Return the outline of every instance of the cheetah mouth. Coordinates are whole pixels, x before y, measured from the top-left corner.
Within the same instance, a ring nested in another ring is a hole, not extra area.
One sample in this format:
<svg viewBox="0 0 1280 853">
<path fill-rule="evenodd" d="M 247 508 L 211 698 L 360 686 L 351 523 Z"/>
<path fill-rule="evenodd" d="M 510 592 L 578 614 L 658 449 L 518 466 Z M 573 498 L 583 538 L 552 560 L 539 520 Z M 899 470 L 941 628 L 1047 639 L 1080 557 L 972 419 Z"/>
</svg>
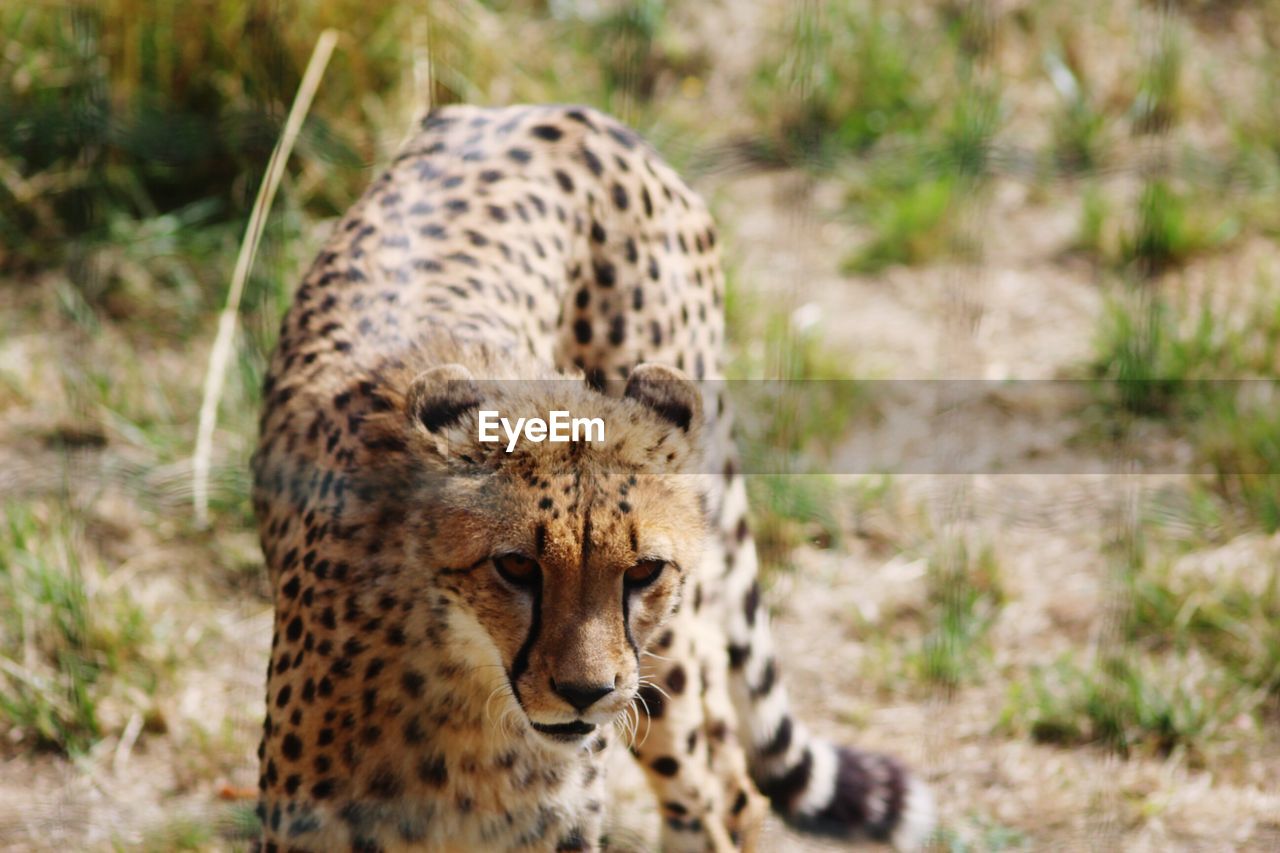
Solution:
<svg viewBox="0 0 1280 853">
<path fill-rule="evenodd" d="M 533 728 L 540 733 L 558 741 L 567 742 L 575 741 L 591 733 L 596 729 L 596 725 L 581 720 L 577 720 L 569 723 L 557 724 L 543 724 L 535 722 L 531 722 Z"/>
</svg>

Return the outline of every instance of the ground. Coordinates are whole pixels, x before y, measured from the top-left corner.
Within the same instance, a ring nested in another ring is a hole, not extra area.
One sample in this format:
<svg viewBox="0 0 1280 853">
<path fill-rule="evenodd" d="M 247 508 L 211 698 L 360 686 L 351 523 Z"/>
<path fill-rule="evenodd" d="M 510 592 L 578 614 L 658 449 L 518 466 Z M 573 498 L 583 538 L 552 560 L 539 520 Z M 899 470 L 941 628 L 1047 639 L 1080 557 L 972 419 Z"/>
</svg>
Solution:
<svg viewBox="0 0 1280 853">
<path fill-rule="evenodd" d="M 1064 382 L 982 393 L 977 412 L 1002 435 L 1004 467 L 983 473 L 849 474 L 756 489 L 758 524 L 780 532 L 767 580 L 787 686 L 821 734 L 901 755 L 934 785 L 943 819 L 938 849 L 1273 850 L 1280 846 L 1280 678 L 1235 672 L 1266 651 L 1266 613 L 1227 595 L 1238 589 L 1253 603 L 1275 600 L 1280 533 L 1173 465 L 1149 475 L 1117 464 L 1116 445 L 1098 438 L 1097 406 L 1082 385 Z M 42 696 L 44 634 L 5 651 L 7 742 L 0 746 L 0 849 L 241 849 L 251 815 L 271 608 L 241 494 L 253 431 L 252 358 L 232 378 L 218 435 L 215 525 L 199 531 L 190 520 L 189 451 L 213 324 L 130 323 L 131 301 L 94 303 L 57 271 L 10 273 L 0 285 L 0 508 L 7 529 L 0 553 L 14 604 L 30 599 L 33 623 L 60 600 L 56 584 L 35 585 L 73 566 L 89 592 L 73 600 L 85 648 L 113 650 L 92 707 L 13 707 L 17 699 Z M 1041 183 L 1006 168 L 957 203 L 961 251 L 924 245 L 885 265 L 849 262 L 881 233 L 849 204 L 878 198 L 860 173 L 725 155 L 710 169 L 695 155 L 721 138 L 684 148 L 665 134 L 690 108 L 728 140 L 758 123 L 744 106 L 758 59 L 769 49 L 771 4 L 707 4 L 715 13 L 677 10 L 673 23 L 708 65 L 672 91 L 669 123 L 647 128 L 713 205 L 734 279 L 737 376 L 785 376 L 800 352 L 818 352 L 821 378 L 1080 380 L 1099 359 L 1123 276 L 1114 272 L 1125 241 L 1083 236 L 1088 180 Z M 1227 242 L 1187 249 L 1149 281 L 1174 305 L 1214 304 L 1215 325 L 1261 336 L 1248 307 L 1278 297 L 1280 257 L 1271 232 L 1244 229 Z M 1183 108 L 1192 141 L 1211 147 L 1224 135 L 1211 118 L 1215 96 L 1247 113 L 1243 65 L 1258 28 L 1229 17 L 1178 25 L 1198 82 Z M 1137 3 L 1090 14 L 1095 96 L 1105 103 L 1134 72 L 1127 47 L 1156 42 Z M 1105 713 L 1046 698 L 1091 681 L 1118 657 L 1135 662 L 1133 718 L 1108 736 Z M 1043 144 L 1054 92 L 1038 70 L 1033 84 L 1008 84 L 1008 137 L 1028 148 Z M 1173 418 L 1154 418 L 1132 436 L 1146 461 L 1188 460 L 1203 449 Z M 618 774 L 619 840 L 643 849 L 654 831 L 652 806 L 624 765 Z M 310 255 L 326 222 L 298 231 L 295 248 L 267 260 L 286 277 Z M 1010 27 L 1062 28 L 1054 12 L 1015 2 Z M 845 849 L 772 826 L 767 849 Z M 1041 67 L 1049 53 L 1022 52 L 1007 27 L 1003 71 Z M 1123 177 L 1104 186 L 1115 211 L 1143 190 Z M 92 713 L 96 735 L 69 734 L 40 719 L 82 720 Z M 1168 591 L 1176 604 L 1165 624 L 1142 606 Z M 1242 632 L 1245 655 L 1197 625 Z M 798 510 L 769 500 L 781 492 L 822 506 Z M 619 103 L 624 119 L 646 125 L 647 110 Z M 852 426 L 832 442 L 835 456 L 859 438 Z M 928 453 L 929 447 L 906 432 L 905 455 Z M 1202 377 L 1259 373 L 1211 365 Z M 1220 200 L 1192 197 L 1188 216 Z M 1140 139 L 1126 152 L 1154 150 L 1160 140 Z M 1151 581 L 1148 598 L 1128 591 L 1136 581 Z M 1131 29 L 1107 35 L 1108 14 Z M 1189 224 L 1178 245 L 1196 243 Z"/>
</svg>

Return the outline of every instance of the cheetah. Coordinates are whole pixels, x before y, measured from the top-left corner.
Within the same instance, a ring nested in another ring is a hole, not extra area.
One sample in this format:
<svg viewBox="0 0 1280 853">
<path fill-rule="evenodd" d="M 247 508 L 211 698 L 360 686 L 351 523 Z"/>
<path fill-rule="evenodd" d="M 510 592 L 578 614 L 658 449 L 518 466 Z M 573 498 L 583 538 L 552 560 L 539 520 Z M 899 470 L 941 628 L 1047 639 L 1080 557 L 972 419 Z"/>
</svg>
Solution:
<svg viewBox="0 0 1280 853">
<path fill-rule="evenodd" d="M 606 755 L 629 748 L 657 796 L 663 851 L 752 850 L 768 807 L 801 829 L 918 847 L 932 831 L 929 788 L 895 759 L 819 740 L 790 712 L 756 579 L 757 562 L 722 389 L 725 285 L 715 228 L 704 203 L 636 133 L 601 112 L 574 106 L 434 108 L 338 226 L 298 288 L 265 379 L 252 497 L 276 607 L 258 785 L 263 850 L 594 850 L 606 848 Z M 599 441 L 487 443 L 476 430 L 481 411 L 531 417 L 558 410 L 604 421 Z"/>
</svg>

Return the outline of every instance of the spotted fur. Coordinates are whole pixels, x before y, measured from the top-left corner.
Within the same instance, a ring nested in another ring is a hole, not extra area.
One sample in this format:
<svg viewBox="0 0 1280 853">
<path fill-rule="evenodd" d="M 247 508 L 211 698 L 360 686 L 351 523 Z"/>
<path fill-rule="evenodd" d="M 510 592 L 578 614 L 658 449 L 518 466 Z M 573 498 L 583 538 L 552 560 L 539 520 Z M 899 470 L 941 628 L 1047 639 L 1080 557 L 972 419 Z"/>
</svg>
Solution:
<svg viewBox="0 0 1280 853">
<path fill-rule="evenodd" d="M 576 107 L 446 108 L 435 110 L 338 226 L 297 291 L 268 374 L 255 468 L 254 503 L 277 604 L 261 757 L 260 806 L 266 850 L 596 850 L 605 824 L 604 752 L 629 746 L 645 770 L 662 811 L 664 851 L 750 849 L 766 803 L 803 828 L 918 844 L 931 828 L 927 792 L 898 762 L 815 739 L 789 712 L 758 589 L 742 478 L 736 473 L 723 398 L 694 381 L 722 376 L 724 284 L 715 229 L 702 201 L 633 132 L 600 113 Z M 605 443 L 523 444 L 513 453 L 475 438 L 481 408 L 519 416 L 561 409 L 607 421 Z"/>
</svg>

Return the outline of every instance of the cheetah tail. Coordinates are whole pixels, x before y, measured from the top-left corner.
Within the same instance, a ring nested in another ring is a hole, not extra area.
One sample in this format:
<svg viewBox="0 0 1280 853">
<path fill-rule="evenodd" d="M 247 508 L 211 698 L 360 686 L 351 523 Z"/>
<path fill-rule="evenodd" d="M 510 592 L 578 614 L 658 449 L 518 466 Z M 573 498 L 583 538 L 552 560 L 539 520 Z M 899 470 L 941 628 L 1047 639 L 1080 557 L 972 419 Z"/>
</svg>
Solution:
<svg viewBox="0 0 1280 853">
<path fill-rule="evenodd" d="M 725 611 L 729 642 L 730 688 L 743 740 L 747 745 L 752 777 L 781 818 L 805 831 L 846 838 L 867 838 L 890 843 L 899 850 L 920 849 L 935 831 L 935 806 L 929 787 L 903 764 L 890 756 L 836 745 L 816 737 L 792 714 L 784 686 L 780 683 L 766 611 L 761 605 L 756 580 L 756 552 L 744 522 L 745 494 L 740 477 L 730 485 L 723 513 L 727 562 Z"/>
</svg>

